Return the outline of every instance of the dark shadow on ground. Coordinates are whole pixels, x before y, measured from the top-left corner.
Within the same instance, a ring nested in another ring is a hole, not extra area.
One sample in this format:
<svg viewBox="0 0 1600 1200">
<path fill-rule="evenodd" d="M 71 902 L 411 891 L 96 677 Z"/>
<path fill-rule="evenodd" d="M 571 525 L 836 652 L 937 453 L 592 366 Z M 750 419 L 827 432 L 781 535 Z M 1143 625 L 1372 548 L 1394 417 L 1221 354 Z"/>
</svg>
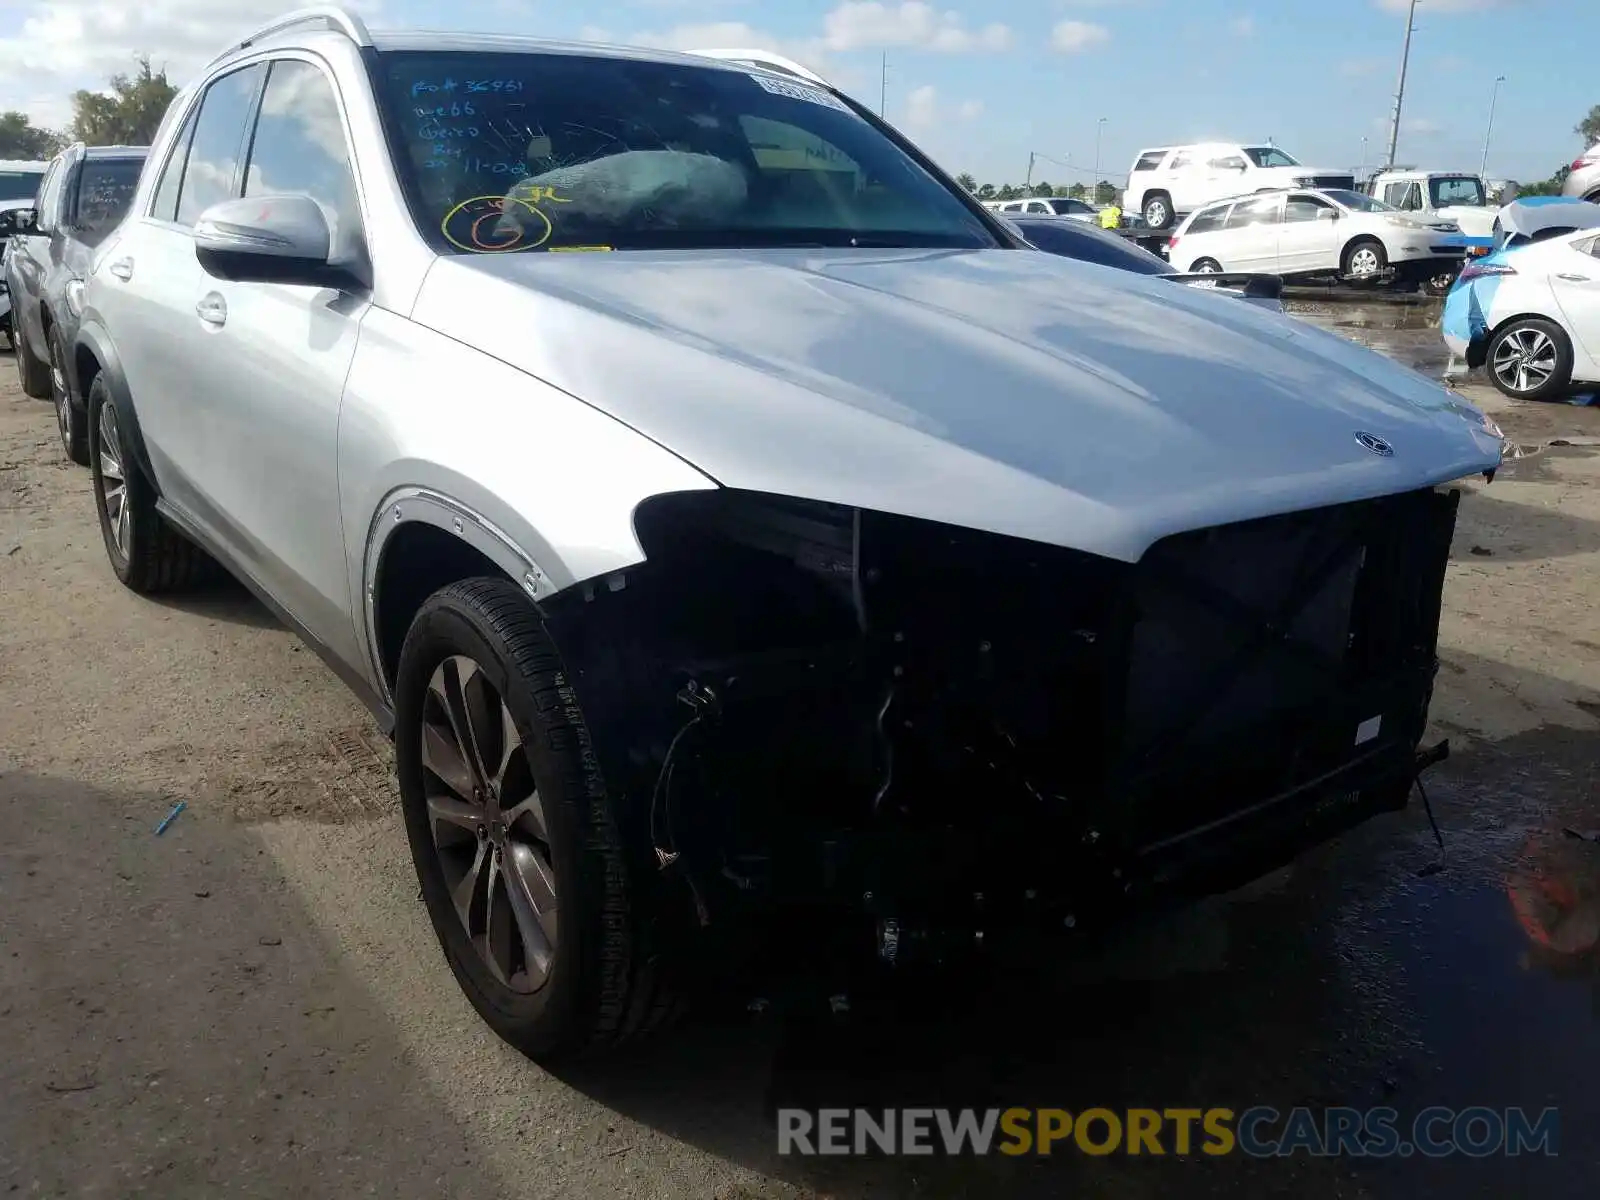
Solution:
<svg viewBox="0 0 1600 1200">
<path fill-rule="evenodd" d="M 1600 551 L 1600 522 L 1556 509 L 1508 499 L 1491 484 L 1464 497 L 1451 556 L 1455 561 L 1518 562 L 1575 556 Z M 1508 478 L 1527 480 L 1548 472 L 1550 463 L 1556 458 L 1600 453 L 1592 449 L 1556 447 L 1542 451 L 1536 458 L 1520 460 L 1505 472 Z"/>
<path fill-rule="evenodd" d="M 1527 942 L 1503 890 L 1505 877 L 1531 835 L 1572 824 L 1600 827 L 1600 729 L 1546 728 L 1498 741 L 1464 745 L 1430 776 L 1430 796 L 1449 850 L 1442 871 L 1421 805 L 1371 823 L 1300 860 L 1287 882 L 1209 903 L 1075 957 L 1019 963 L 1002 980 L 948 979 L 943 991 L 852 1016 L 852 1025 L 753 1024 L 738 997 L 637 1059 L 563 1073 L 566 1081 L 636 1120 L 764 1173 L 839 1197 L 1252 1196 L 1578 1195 L 1600 1167 L 1600 1144 L 1586 1135 L 1600 1120 L 1600 1096 L 1588 1082 L 1600 1064 L 1600 1031 L 1584 989 L 1523 969 Z M 1410 1160 L 1089 1157 L 1065 1142 L 1050 1159 L 805 1159 L 778 1156 L 774 1107 L 1053 1106 L 1069 1108 L 1393 1105 L 1407 1122 L 1428 1104 L 1563 1106 L 1561 1157 Z M 1506 667 L 1457 654 L 1440 687 L 1469 687 Z"/>
<path fill-rule="evenodd" d="M 172 609 L 223 622 L 257 628 L 282 628 L 281 623 L 254 595 L 249 589 L 226 571 L 219 570 L 204 586 L 192 592 L 158 594 L 148 598 L 153 602 Z"/>
<path fill-rule="evenodd" d="M 169 806 L 160 796 L 103 793 L 69 781 L 14 773 L 0 777 L 0 1047 L 0 1194 L 100 1197 L 385 1197 L 482 1199 L 502 1194 L 499 1183 L 473 1162 L 474 1145 L 410 1064 L 388 1023 L 322 939 L 246 830 L 219 822 L 181 816 L 158 841 L 152 831 Z"/>
</svg>

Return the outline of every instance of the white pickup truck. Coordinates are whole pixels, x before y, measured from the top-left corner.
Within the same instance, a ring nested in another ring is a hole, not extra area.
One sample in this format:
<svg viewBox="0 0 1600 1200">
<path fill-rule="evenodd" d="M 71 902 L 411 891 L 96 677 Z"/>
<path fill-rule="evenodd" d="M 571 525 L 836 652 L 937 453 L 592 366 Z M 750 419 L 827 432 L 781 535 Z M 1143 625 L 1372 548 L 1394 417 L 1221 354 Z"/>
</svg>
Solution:
<svg viewBox="0 0 1600 1200">
<path fill-rule="evenodd" d="M 1421 170 L 1406 168 L 1380 172 L 1361 188 L 1375 198 L 1403 211 L 1416 214 L 1420 219 L 1454 221 L 1469 239 L 1491 238 L 1498 207 L 1490 203 L 1486 184 L 1481 176 L 1470 173 Z"/>
</svg>

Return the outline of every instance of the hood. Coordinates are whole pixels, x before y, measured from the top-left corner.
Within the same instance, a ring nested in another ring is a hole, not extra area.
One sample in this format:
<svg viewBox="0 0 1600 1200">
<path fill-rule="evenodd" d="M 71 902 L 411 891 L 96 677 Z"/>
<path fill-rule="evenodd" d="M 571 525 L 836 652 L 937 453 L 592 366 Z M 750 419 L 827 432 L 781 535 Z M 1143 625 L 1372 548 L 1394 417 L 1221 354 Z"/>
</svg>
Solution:
<svg viewBox="0 0 1600 1200">
<path fill-rule="evenodd" d="M 1470 236 L 1489 236 L 1492 232 L 1497 210 L 1491 207 L 1462 205 L 1460 206 L 1449 206 L 1436 210 L 1440 217 L 1456 222 L 1462 232 Z"/>
<path fill-rule="evenodd" d="M 1501 447 L 1475 416 L 1421 375 L 1302 322 L 1160 278 L 1027 251 L 775 250 L 457 256 L 435 262 L 411 318 L 520 368 L 612 415 L 725 485 L 856 506 L 1044 541 L 1132 562 L 1157 538 L 1179 531 L 1436 484 L 1498 466 Z M 1394 454 L 1381 458 L 1356 440 L 1363 432 L 1388 440 Z"/>
</svg>

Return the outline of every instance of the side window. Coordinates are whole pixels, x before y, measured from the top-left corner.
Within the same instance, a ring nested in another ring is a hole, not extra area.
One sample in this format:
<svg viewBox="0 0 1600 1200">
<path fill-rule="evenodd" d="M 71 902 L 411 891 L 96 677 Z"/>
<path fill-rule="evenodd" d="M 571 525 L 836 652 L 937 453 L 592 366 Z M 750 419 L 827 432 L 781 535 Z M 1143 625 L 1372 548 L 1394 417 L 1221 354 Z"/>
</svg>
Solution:
<svg viewBox="0 0 1600 1200">
<path fill-rule="evenodd" d="M 1279 223 L 1282 200 L 1281 196 L 1269 196 L 1258 199 L 1254 199 L 1236 204 L 1226 223 L 1226 228 L 1230 230 L 1254 226 Z"/>
<path fill-rule="evenodd" d="M 41 180 L 33 202 L 43 230 L 50 231 L 55 228 L 57 216 L 56 201 L 61 192 L 60 183 L 63 172 L 63 159 L 57 158 L 51 162 Z"/>
<path fill-rule="evenodd" d="M 243 153 L 246 126 L 263 68 L 255 64 L 223 76 L 209 85 L 201 102 L 183 175 L 176 216 L 178 224 L 191 226 L 204 210 L 214 204 L 236 196 L 237 169 Z"/>
<path fill-rule="evenodd" d="M 1182 153 L 1175 155 L 1168 168 L 1170 170 L 1176 170 L 1188 168 L 1191 164 L 1191 157 L 1187 154 Z"/>
<path fill-rule="evenodd" d="M 1324 214 L 1336 211 L 1333 206 L 1317 197 L 1306 195 L 1293 195 L 1287 199 L 1283 219 L 1284 223 L 1311 222 L 1317 220 Z"/>
<path fill-rule="evenodd" d="M 1399 209 L 1406 210 L 1417 210 L 1420 206 L 1420 190 L 1416 182 L 1397 182 L 1386 185 L 1384 198 L 1385 202 Z"/>
<path fill-rule="evenodd" d="M 183 125 L 174 140 L 147 215 L 163 221 L 172 221 L 176 219 L 177 201 L 198 111 L 198 104 L 187 114 Z"/>
<path fill-rule="evenodd" d="M 359 197 L 349 158 L 339 102 L 330 82 L 319 68 L 303 60 L 285 59 L 272 62 L 249 153 L 244 196 L 302 194 L 318 202 L 328 218 L 336 252 L 349 253 L 349 241 L 361 228 Z"/>
<path fill-rule="evenodd" d="M 1213 208 L 1202 210 L 1195 215 L 1188 228 L 1187 234 L 1194 234 L 1215 231 L 1224 227 L 1225 218 L 1232 209 L 1233 205 L 1222 205 Z"/>
<path fill-rule="evenodd" d="M 1243 170 L 1246 166 L 1245 160 L 1236 154 L 1210 159 L 1208 165 L 1211 169 L 1224 170 Z"/>
<path fill-rule="evenodd" d="M 1141 155 L 1133 169 L 1137 171 L 1149 171 L 1157 169 L 1168 152 L 1164 150 L 1148 151 Z"/>
<path fill-rule="evenodd" d="M 1037 213 L 1049 215 L 1053 212 L 1051 206 L 1042 200 L 1031 202 L 1029 206 L 1029 211 Z"/>
</svg>

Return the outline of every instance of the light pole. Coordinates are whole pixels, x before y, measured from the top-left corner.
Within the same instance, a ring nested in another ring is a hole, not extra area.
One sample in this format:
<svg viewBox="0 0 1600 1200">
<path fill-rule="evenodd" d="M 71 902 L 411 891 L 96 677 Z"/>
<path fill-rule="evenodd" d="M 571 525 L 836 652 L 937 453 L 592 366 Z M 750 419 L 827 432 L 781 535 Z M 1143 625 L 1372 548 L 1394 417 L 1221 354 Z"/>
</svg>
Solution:
<svg viewBox="0 0 1600 1200">
<path fill-rule="evenodd" d="M 1101 139 L 1104 127 L 1107 122 L 1107 117 L 1100 117 L 1097 122 L 1095 161 L 1093 176 L 1094 180 L 1094 196 L 1097 203 L 1098 187 L 1100 179 L 1101 151 Z"/>
<path fill-rule="evenodd" d="M 1497 99 L 1500 85 L 1506 81 L 1506 77 L 1502 75 L 1496 78 L 1493 88 L 1480 170 L 1480 177 L 1485 176 L 1492 132 Z"/>
<path fill-rule="evenodd" d="M 1407 15 L 1402 57 L 1390 125 L 1387 154 L 1385 166 L 1391 170 L 1394 166 L 1412 34 L 1414 30 L 1415 14 L 1418 0 L 1410 0 Z"/>
<path fill-rule="evenodd" d="M 1358 169 L 1358 173 L 1364 174 L 1366 166 L 1368 139 L 1367 135 L 1360 138 L 1361 144 L 1361 161 Z"/>
</svg>

